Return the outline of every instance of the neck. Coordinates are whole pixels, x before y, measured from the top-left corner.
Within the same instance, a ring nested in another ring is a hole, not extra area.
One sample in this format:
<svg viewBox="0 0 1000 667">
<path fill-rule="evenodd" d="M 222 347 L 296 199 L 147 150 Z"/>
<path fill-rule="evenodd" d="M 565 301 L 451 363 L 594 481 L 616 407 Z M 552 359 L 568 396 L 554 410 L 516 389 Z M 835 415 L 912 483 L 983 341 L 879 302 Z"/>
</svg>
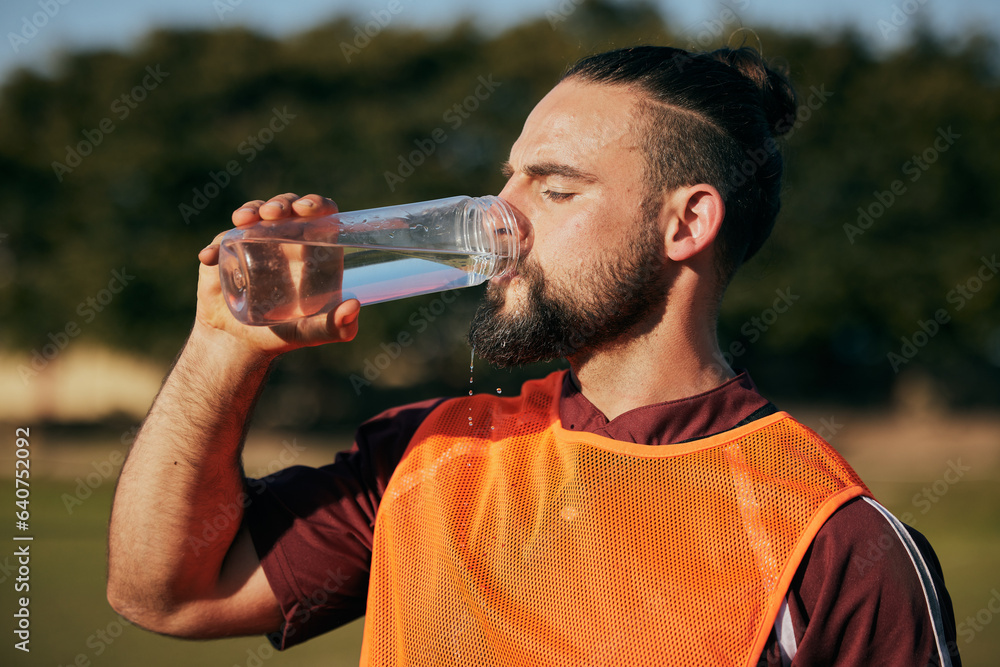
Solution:
<svg viewBox="0 0 1000 667">
<path fill-rule="evenodd" d="M 714 315 L 696 318 L 677 315 L 679 309 L 668 309 L 658 323 L 643 334 L 623 337 L 626 341 L 570 358 L 570 363 L 576 382 L 584 396 L 610 420 L 632 409 L 652 404 L 689 397 L 713 389 L 736 375 L 723 359 L 717 340 Z"/>
</svg>

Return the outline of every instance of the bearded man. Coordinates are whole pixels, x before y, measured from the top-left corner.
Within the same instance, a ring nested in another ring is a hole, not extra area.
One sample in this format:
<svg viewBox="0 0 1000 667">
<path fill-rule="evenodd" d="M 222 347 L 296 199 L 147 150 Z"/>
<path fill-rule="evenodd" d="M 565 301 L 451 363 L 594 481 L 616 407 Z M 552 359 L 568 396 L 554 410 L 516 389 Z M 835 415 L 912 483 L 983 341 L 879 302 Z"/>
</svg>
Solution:
<svg viewBox="0 0 1000 667">
<path fill-rule="evenodd" d="M 282 650 L 366 614 L 363 665 L 957 664 L 952 610 L 936 559 L 926 540 L 891 516 L 832 447 L 759 394 L 748 374 L 723 365 L 715 331 L 719 302 L 736 269 L 762 246 L 778 215 L 782 162 L 776 139 L 792 128 L 797 107 L 789 82 L 747 47 L 696 54 L 664 47 L 635 47 L 592 56 L 574 65 L 532 111 L 503 168 L 508 180 L 500 195 L 516 211 L 522 256 L 515 272 L 492 280 L 469 332 L 477 354 L 501 366 L 565 357 L 571 368 L 525 384 L 519 396 L 477 396 L 431 400 L 390 410 L 360 425 L 353 448 L 323 468 L 293 467 L 258 481 L 244 478 L 239 457 L 248 419 L 273 359 L 299 347 L 352 340 L 359 332 L 359 303 L 349 299 L 329 314 L 271 328 L 241 326 L 221 299 L 217 269 L 219 238 L 202 252 L 196 325 L 132 447 L 116 492 L 110 534 L 108 599 L 120 613 L 157 632 L 197 638 L 264 632 Z M 236 225 L 334 213 L 333 200 L 288 194 L 247 203 L 232 215 Z M 194 542 L 206 521 L 218 530 L 215 540 Z"/>
</svg>

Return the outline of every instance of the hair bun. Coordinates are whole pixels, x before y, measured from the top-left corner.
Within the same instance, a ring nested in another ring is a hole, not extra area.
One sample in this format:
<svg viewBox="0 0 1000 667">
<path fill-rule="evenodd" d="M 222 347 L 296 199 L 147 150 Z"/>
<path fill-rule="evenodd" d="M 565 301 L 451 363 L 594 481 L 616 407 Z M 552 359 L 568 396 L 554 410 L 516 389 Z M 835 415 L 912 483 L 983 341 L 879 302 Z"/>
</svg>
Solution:
<svg viewBox="0 0 1000 667">
<path fill-rule="evenodd" d="M 722 48 L 712 52 L 710 56 L 733 67 L 754 84 L 760 94 L 761 106 L 771 130 L 772 135 L 776 137 L 789 133 L 794 124 L 798 105 L 795 92 L 783 68 L 772 68 L 766 64 L 757 50 L 750 47 L 735 48 Z"/>
</svg>

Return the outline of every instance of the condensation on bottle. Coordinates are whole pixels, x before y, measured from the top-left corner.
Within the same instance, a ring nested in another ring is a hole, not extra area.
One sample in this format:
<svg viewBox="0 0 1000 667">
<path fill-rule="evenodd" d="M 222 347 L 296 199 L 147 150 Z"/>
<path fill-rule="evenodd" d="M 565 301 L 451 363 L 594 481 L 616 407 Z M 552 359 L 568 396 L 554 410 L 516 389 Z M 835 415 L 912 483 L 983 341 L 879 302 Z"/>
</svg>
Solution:
<svg viewBox="0 0 1000 667">
<path fill-rule="evenodd" d="M 512 271 L 517 263 L 521 239 L 513 211 L 507 203 L 495 196 L 476 197 L 460 196 L 424 202 L 313 217 L 263 221 L 228 232 L 221 241 L 219 266 L 223 295 L 229 308 L 238 321 L 251 325 L 273 325 L 327 313 L 347 299 L 356 298 L 364 305 L 475 285 Z"/>
</svg>

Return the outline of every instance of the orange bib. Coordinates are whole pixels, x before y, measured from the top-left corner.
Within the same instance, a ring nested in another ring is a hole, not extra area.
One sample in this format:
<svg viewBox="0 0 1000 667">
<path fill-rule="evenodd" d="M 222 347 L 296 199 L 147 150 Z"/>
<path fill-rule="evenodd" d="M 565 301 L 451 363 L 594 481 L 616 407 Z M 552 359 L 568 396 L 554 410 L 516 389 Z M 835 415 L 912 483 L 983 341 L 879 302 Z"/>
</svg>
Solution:
<svg viewBox="0 0 1000 667">
<path fill-rule="evenodd" d="M 678 445 L 646 446 L 563 429 L 557 416 L 562 372 L 525 384 L 520 397 L 477 396 L 444 402 L 422 424 L 385 490 L 377 516 L 362 658 L 362 665 L 754 665 L 760 655 L 798 564 L 822 523 L 849 498 L 871 494 L 844 460 L 813 432 L 781 412 L 713 437 Z"/>
</svg>

